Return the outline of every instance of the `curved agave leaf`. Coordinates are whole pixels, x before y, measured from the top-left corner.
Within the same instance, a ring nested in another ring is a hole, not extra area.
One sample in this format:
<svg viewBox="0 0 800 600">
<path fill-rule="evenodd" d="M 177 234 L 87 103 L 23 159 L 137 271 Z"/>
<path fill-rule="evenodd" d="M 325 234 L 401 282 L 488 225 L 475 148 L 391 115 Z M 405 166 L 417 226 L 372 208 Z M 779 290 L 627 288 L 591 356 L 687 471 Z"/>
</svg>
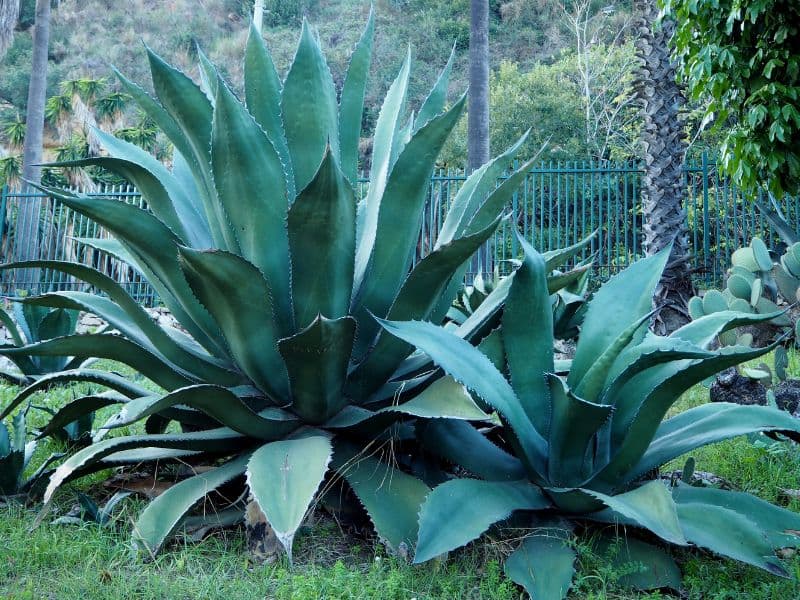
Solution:
<svg viewBox="0 0 800 600">
<path fill-rule="evenodd" d="M 25 344 L 25 340 L 21 336 L 16 324 L 8 313 L 0 307 L 0 321 L 10 335 L 15 346 L 21 346 Z M 13 268 L 10 264 L 0 265 L 0 270 L 5 269 Z"/>
<path fill-rule="evenodd" d="M 133 533 L 134 542 L 141 548 L 147 550 L 152 557 L 157 553 L 166 539 L 173 533 L 187 513 L 196 503 L 204 498 L 207 494 L 244 473 L 250 454 L 246 453 L 214 469 L 193 476 L 172 486 L 149 503 L 134 524 Z"/>
<path fill-rule="evenodd" d="M 668 337 L 686 340 L 694 343 L 703 348 L 707 347 L 721 333 L 739 327 L 765 322 L 783 314 L 784 311 L 765 314 L 750 314 L 727 310 L 712 313 L 691 321 L 674 332 Z"/>
<path fill-rule="evenodd" d="M 339 107 L 339 133 L 341 162 L 343 173 L 355 187 L 357 182 L 358 156 L 358 148 L 360 137 L 365 93 L 372 51 L 374 35 L 374 9 L 371 7 L 367 24 L 351 56 L 349 64 L 341 92 Z"/>
<path fill-rule="evenodd" d="M 218 71 L 210 60 L 196 43 L 196 49 L 199 60 L 199 66 L 200 82 L 201 88 L 210 102 L 214 104 L 217 93 L 218 75 Z"/>
<path fill-rule="evenodd" d="M 682 588 L 682 578 L 680 570 L 672 557 L 660 548 L 629 535 L 617 537 L 608 534 L 601 537 L 595 551 L 605 557 L 610 558 L 610 565 L 625 573 L 617 582 L 622 586 L 645 591 L 666 588 L 670 588 L 677 591 Z M 629 572 L 632 565 L 641 565 L 644 569 L 633 572 Z"/>
<path fill-rule="evenodd" d="M 398 133 L 400 119 L 405 105 L 408 86 L 411 58 L 410 49 L 400 71 L 388 90 L 378 117 L 373 138 L 373 150 L 370 174 L 370 182 L 366 197 L 358 206 L 357 246 L 354 276 L 354 293 L 358 291 L 369 267 L 378 227 L 380 207 L 391 169 L 392 150 L 394 138 Z"/>
<path fill-rule="evenodd" d="M 388 318 L 392 320 L 423 320 L 429 318 L 454 275 L 469 258 L 493 233 L 499 221 L 499 217 L 481 232 L 461 238 L 436 250 L 421 260 L 413 269 L 402 285 L 388 313 Z M 348 384 L 348 394 L 358 401 L 368 397 L 388 380 L 398 366 L 413 350 L 412 346 L 393 336 L 380 334 L 374 348 L 351 375 Z"/>
<path fill-rule="evenodd" d="M 468 471 L 488 481 L 512 481 L 526 478 L 526 472 L 523 464 L 516 458 L 496 446 L 470 424 L 461 420 L 438 419 L 417 424 L 417 436 L 428 451 L 464 468 Z"/>
<path fill-rule="evenodd" d="M 254 438 L 271 441 L 283 437 L 298 427 L 299 423 L 294 417 L 277 409 L 267 409 L 257 414 L 230 390 L 213 385 L 194 385 L 179 389 L 165 395 L 153 395 L 137 398 L 125 404 L 119 413 L 113 416 L 104 424 L 103 428 L 115 428 L 133 423 L 177 405 L 182 405 L 199 410 L 215 419 L 232 430 Z"/>
<path fill-rule="evenodd" d="M 277 402 L 284 403 L 289 397 L 288 379 L 285 366 L 277 348 L 279 333 L 268 284 L 259 270 L 253 265 L 237 255 L 222 251 L 199 252 L 182 246 L 180 252 L 181 265 L 189 285 L 196 295 L 199 301 L 218 323 L 233 357 L 241 368 L 261 390 L 270 395 Z"/>
<path fill-rule="evenodd" d="M 454 479 L 438 486 L 428 495 L 420 510 L 419 525 L 419 536 L 414 562 L 421 563 L 464 545 L 477 538 L 492 525 L 507 518 L 516 510 L 539 510 L 549 508 L 551 504 L 538 488 L 527 481 L 504 482 L 467 479 Z"/>
<path fill-rule="evenodd" d="M 418 516 L 419 508 L 430 489 L 422 481 L 368 455 L 349 444 L 337 440 L 335 445 L 332 466 L 340 476 L 344 477 L 368 513 L 379 537 L 393 552 L 403 554 L 411 550 L 418 536 Z"/>
<path fill-rule="evenodd" d="M 280 104 L 282 85 L 278 73 L 260 32 L 251 24 L 245 52 L 244 75 L 244 86 L 247 109 L 273 144 L 280 157 L 286 173 L 286 182 L 288 198 L 290 203 L 294 200 L 296 193 L 294 176 L 281 113 Z"/>
<path fill-rule="evenodd" d="M 525 588 L 531 598 L 553 600 L 565 598 L 572 583 L 576 554 L 572 547 L 567 543 L 569 532 L 562 529 L 547 528 L 540 533 L 535 533 L 525 538 L 517 550 L 506 559 L 504 566 L 505 573 L 511 580 Z"/>
<path fill-rule="evenodd" d="M 709 403 L 685 411 L 659 425 L 654 437 L 641 459 L 626 476 L 625 480 L 632 480 L 694 449 L 738 436 L 756 432 L 773 432 L 788 436 L 796 441 L 800 441 L 800 422 L 785 411 L 766 406 L 748 406 L 726 403 Z"/>
<path fill-rule="evenodd" d="M 435 162 L 448 136 L 457 123 L 466 102 L 464 95 L 449 111 L 431 121 L 417 132 L 402 151 L 390 173 L 380 203 L 371 254 L 369 276 L 356 284 L 361 283 L 354 312 L 359 320 L 359 343 L 356 348 L 356 356 L 362 355 L 373 340 L 380 328 L 364 311 L 385 317 L 395 299 L 405 276 L 408 272 L 419 235 L 424 206 Z"/>
<path fill-rule="evenodd" d="M 610 508 L 612 512 L 622 516 L 630 522 L 647 529 L 668 542 L 680 545 L 686 545 L 687 541 L 682 528 L 682 523 L 674 501 L 665 484 L 660 481 L 650 481 L 630 491 L 612 496 L 588 489 L 581 489 L 582 492 L 597 499 Z M 586 518 L 594 518 L 591 514 Z"/>
<path fill-rule="evenodd" d="M 599 289 L 589 303 L 567 383 L 574 390 L 600 355 L 634 323 L 641 319 L 651 311 L 653 293 L 668 259 L 671 249 L 671 245 L 655 255 L 639 260 L 612 278 Z M 635 344 L 641 341 L 647 330 L 640 329 L 632 339 Z"/>
<path fill-rule="evenodd" d="M 229 222 L 239 255 L 260 270 L 269 284 L 277 325 L 282 335 L 288 335 L 293 329 L 292 297 L 287 266 L 290 260 L 286 220 L 289 203 L 285 181 L 286 175 L 279 155 L 272 143 L 247 110 L 234 96 L 225 83 L 219 78 L 211 139 L 211 163 L 214 180 L 221 209 Z"/>
<path fill-rule="evenodd" d="M 294 315 L 299 328 L 306 328 L 320 314 L 332 320 L 348 315 L 353 282 L 355 247 L 356 200 L 352 186 L 340 169 L 331 150 L 327 148 L 319 168 L 311 181 L 299 194 L 288 213 L 288 245 L 291 261 L 287 260 L 279 266 L 282 271 L 287 273 L 287 264 L 291 264 L 291 284 L 294 301 Z"/>
<path fill-rule="evenodd" d="M 533 249 L 519 234 L 518 241 L 524 252 L 523 262 L 516 272 L 507 297 L 502 319 L 502 339 L 512 386 L 518 397 L 526 414 L 538 432 L 548 437 L 553 409 L 551 405 L 550 391 L 545 374 L 554 372 L 552 307 L 547 287 L 547 276 L 544 258 Z M 497 368 L 502 371 L 503 366 Z"/>
<path fill-rule="evenodd" d="M 42 439 L 73 423 L 77 420 L 102 408 L 116 404 L 126 403 L 129 399 L 125 396 L 116 392 L 106 392 L 96 395 L 91 395 L 78 398 L 65 404 L 54 413 L 46 425 L 38 434 L 36 439 Z"/>
<path fill-rule="evenodd" d="M 125 450 L 144 448 L 170 448 L 178 450 L 191 450 L 207 452 L 222 452 L 231 454 L 238 450 L 246 440 L 242 435 L 226 427 L 216 429 L 178 434 L 174 433 L 126 436 L 103 440 L 79 451 L 71 456 L 58 467 L 51 477 L 44 496 L 45 503 L 49 505 L 53 495 L 60 485 L 73 476 L 81 469 L 96 463 L 102 459 Z M 42 513 L 47 510 L 48 506 L 44 506 Z"/>
<path fill-rule="evenodd" d="M 292 410 L 306 422 L 317 424 L 324 422 L 341 410 L 348 401 L 343 393 L 356 327 L 356 320 L 348 316 L 333 320 L 318 316 L 307 328 L 293 336 L 279 341 L 278 347 L 288 373 L 291 390 Z"/>
<path fill-rule="evenodd" d="M 80 334 L 60 337 L 18 348 L 5 350 L 3 354 L 11 356 L 18 354 L 33 356 L 64 357 L 69 356 L 103 358 L 118 361 L 130 366 L 160 386 L 170 390 L 194 383 L 193 378 L 140 345 L 121 336 L 112 334 Z"/>
<path fill-rule="evenodd" d="M 446 104 L 449 80 L 455 56 L 456 45 L 454 44 L 449 57 L 436 82 L 420 108 L 413 125 L 413 133 L 425 126 L 429 121 L 443 112 Z"/>
<path fill-rule="evenodd" d="M 27 387 L 20 391 L 17 395 L 0 414 L 0 420 L 4 419 L 18 406 L 35 392 L 46 389 L 56 383 L 81 381 L 93 383 L 104 386 L 117 391 L 130 398 L 151 394 L 149 390 L 131 382 L 121 376 L 108 372 L 89 369 L 73 369 L 43 376 Z"/>
<path fill-rule="evenodd" d="M 698 502 L 685 502 L 677 505 L 677 512 L 687 540 L 696 545 L 710 550 L 714 552 L 761 568 L 775 575 L 786 577 L 790 576 L 786 569 L 774 555 L 774 549 L 769 543 L 762 530 L 746 516 L 735 511 L 710 504 Z"/>
<path fill-rule="evenodd" d="M 293 539 L 327 471 L 333 449 L 329 439 L 322 436 L 308 436 L 296 439 L 269 443 L 254 452 L 247 465 L 247 482 L 253 497 L 264 513 L 276 536 L 286 551 L 291 566 Z"/>
<path fill-rule="evenodd" d="M 424 352 L 447 373 L 473 391 L 485 401 L 496 409 L 508 422 L 521 448 L 524 458 L 536 474 L 543 476 L 546 472 L 547 443 L 528 418 L 513 390 L 503 376 L 479 350 L 456 335 L 432 324 L 414 321 L 408 322 L 393 322 L 380 320 L 381 325 L 390 333 L 417 347 Z"/>
<path fill-rule="evenodd" d="M 296 190 L 302 190 L 314 176 L 325 152 L 326 145 L 330 144 L 334 155 L 339 157 L 338 110 L 335 87 L 330 71 L 318 43 L 304 18 L 300 38 L 294 58 L 283 85 L 281 104 L 285 132 L 294 173 Z"/>
</svg>

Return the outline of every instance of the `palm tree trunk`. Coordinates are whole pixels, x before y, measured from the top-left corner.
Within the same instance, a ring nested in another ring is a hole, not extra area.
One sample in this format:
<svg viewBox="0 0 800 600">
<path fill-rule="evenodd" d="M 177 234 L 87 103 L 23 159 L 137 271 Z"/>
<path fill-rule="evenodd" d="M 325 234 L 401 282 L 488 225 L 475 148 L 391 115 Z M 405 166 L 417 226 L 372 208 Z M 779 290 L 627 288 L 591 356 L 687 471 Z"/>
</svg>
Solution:
<svg viewBox="0 0 800 600">
<path fill-rule="evenodd" d="M 37 0 L 33 38 L 33 54 L 27 106 L 26 125 L 26 133 L 23 148 L 23 179 L 38 184 L 41 180 L 41 167 L 43 148 L 44 111 L 45 107 L 47 79 L 47 68 L 50 22 L 50 0 Z M 21 198 L 15 237 L 15 259 L 20 261 L 39 258 L 40 235 L 39 228 L 39 221 L 41 202 L 40 198 Z M 17 272 L 19 282 L 32 291 L 38 286 L 39 276 L 39 269 L 26 269 Z M 28 186 L 28 192 L 36 191 Z"/>
<path fill-rule="evenodd" d="M 654 302 L 665 307 L 659 313 L 656 328 L 664 333 L 673 331 L 689 320 L 687 304 L 694 291 L 691 279 L 686 218 L 682 200 L 684 195 L 683 166 L 686 145 L 682 122 L 679 112 L 684 100 L 675 76 L 675 67 L 670 55 L 669 43 L 674 30 L 674 23 L 665 20 L 658 28 L 655 24 L 658 12 L 655 0 L 634 0 L 635 16 L 634 26 L 637 36 L 635 44 L 637 55 L 641 63 L 637 78 L 636 93 L 642 107 L 644 125 L 642 135 L 645 165 L 642 186 L 642 206 L 644 225 L 644 250 L 650 256 L 674 242 L 669 261 L 657 288 Z"/>
<path fill-rule="evenodd" d="M 7 50 L 13 41 L 13 34 L 18 20 L 20 3 L 19 0 L 0 0 L 0 60 L 2 60 Z"/>
<path fill-rule="evenodd" d="M 467 174 L 471 173 L 489 160 L 490 156 L 489 124 L 489 58 L 488 35 L 488 0 L 471 0 L 469 56 L 468 128 L 467 135 Z M 473 258 L 470 270 L 474 272 L 489 272 L 493 268 L 488 264 L 490 253 L 488 248 L 485 244 Z"/>
</svg>

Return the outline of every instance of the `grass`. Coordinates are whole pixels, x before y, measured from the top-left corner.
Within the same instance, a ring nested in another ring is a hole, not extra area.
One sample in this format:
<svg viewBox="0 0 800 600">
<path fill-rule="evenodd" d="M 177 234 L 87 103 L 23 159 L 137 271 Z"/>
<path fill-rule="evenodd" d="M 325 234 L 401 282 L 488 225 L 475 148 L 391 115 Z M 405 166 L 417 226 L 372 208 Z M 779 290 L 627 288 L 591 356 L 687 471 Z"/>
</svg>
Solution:
<svg viewBox="0 0 800 600">
<path fill-rule="evenodd" d="M 12 503 L 0 508 L 0 598 L 162 599 L 199 598 L 304 600 L 309 599 L 518 599 L 523 593 L 502 574 L 502 559 L 512 546 L 507 541 L 515 532 L 500 532 L 451 555 L 448 560 L 413 566 L 387 555 L 379 543 L 342 530 L 331 519 L 318 515 L 315 526 L 302 529 L 295 544 L 297 556 L 292 570 L 282 558 L 272 565 L 255 565 L 248 562 L 242 533 L 236 529 L 216 533 L 197 543 L 180 536 L 153 561 L 145 562 L 135 556 L 129 543 L 131 525 L 145 501 L 130 498 L 122 503 L 112 527 L 51 525 L 49 516 L 43 525 L 33 528 L 39 507 Z M 693 452 L 698 470 L 713 472 L 736 487 L 800 512 L 800 501 L 786 499 L 782 489 L 800 489 L 800 450 L 786 443 L 768 444 L 761 440 L 738 438 Z M 684 598 L 718 600 L 747 598 L 783 600 L 800 597 L 798 581 L 779 579 L 757 569 L 699 552 L 677 550 L 675 554 L 684 574 Z M 616 582 L 638 566 L 612 567 L 608 557 L 598 556 L 587 544 L 579 545 L 578 573 L 570 597 L 595 600 L 668 598 L 667 594 L 636 594 L 623 590 Z M 65 514 L 75 502 L 75 490 L 84 490 L 95 496 L 108 495 L 100 485 L 109 473 L 100 473 L 70 485 L 57 495 L 53 514 Z M 708 389 L 697 385 L 676 403 L 673 414 L 707 401 Z M 62 388 L 37 396 L 35 403 L 56 407 L 73 396 L 72 390 Z M 34 466 L 60 447 L 48 439 L 36 451 Z M 17 389 L 0 384 L 0 406 L 7 404 Z M 44 425 L 46 414 L 31 410 L 28 420 L 33 427 Z M 786 562 L 795 578 L 800 578 L 800 557 Z M 800 359 L 792 355 L 789 372 L 800 374 Z M 685 457 L 667 465 L 668 469 L 681 469 Z M 112 406 L 97 416 L 100 422 L 115 410 Z"/>
</svg>

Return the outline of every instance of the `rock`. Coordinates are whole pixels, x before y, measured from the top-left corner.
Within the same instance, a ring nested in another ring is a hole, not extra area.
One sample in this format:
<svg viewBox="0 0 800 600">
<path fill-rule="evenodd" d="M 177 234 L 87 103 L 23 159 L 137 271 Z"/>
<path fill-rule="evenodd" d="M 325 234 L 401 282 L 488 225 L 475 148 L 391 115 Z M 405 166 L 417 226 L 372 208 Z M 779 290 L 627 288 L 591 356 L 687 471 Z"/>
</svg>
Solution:
<svg viewBox="0 0 800 600">
<path fill-rule="evenodd" d="M 266 564 L 274 562 L 280 550 L 280 545 L 276 536 L 266 517 L 255 500 L 251 499 L 247 506 L 245 513 L 245 524 L 248 552 L 252 561 L 257 564 Z"/>
<path fill-rule="evenodd" d="M 791 379 L 779 383 L 774 389 L 776 403 L 778 407 L 794 415 L 800 406 L 800 380 Z"/>
<path fill-rule="evenodd" d="M 715 402 L 729 402 L 744 405 L 767 405 L 766 388 L 755 380 L 740 375 L 734 367 L 719 374 L 710 389 L 710 401 Z"/>
</svg>

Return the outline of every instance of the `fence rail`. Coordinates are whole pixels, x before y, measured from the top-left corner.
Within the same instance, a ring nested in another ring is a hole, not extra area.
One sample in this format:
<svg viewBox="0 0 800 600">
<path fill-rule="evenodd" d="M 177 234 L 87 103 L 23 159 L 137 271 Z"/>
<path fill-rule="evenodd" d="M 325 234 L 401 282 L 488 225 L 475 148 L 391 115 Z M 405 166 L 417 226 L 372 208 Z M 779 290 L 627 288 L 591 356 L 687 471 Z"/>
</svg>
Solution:
<svg viewBox="0 0 800 600">
<path fill-rule="evenodd" d="M 593 258 L 597 276 L 606 278 L 642 255 L 643 228 L 640 194 L 642 170 L 638 164 L 583 161 L 571 161 L 564 163 L 542 163 L 528 173 L 508 208 L 509 215 L 475 261 L 467 277 L 471 280 L 478 272 L 489 274 L 496 267 L 502 274 L 508 271 L 510 259 L 518 256 L 519 250 L 515 228 L 538 249 L 545 251 L 575 243 L 597 229 L 599 233 L 578 260 Z M 702 284 L 709 285 L 720 282 L 732 251 L 759 234 L 773 250 L 779 247 L 779 238 L 747 197 L 719 174 L 714 162 L 703 156 L 701 160 L 684 165 L 685 204 L 693 271 Z M 37 193 L 25 193 L 4 188 L 0 202 L 0 248 L 2 263 L 15 260 L 15 248 L 25 247 L 26 239 L 15 239 L 29 224 L 20 221 L 22 202 L 39 201 L 39 247 L 36 254 L 43 259 L 74 261 L 93 266 L 112 276 L 140 302 L 151 305 L 157 302 L 156 294 L 139 273 L 128 265 L 81 242 L 81 238 L 109 236 L 101 227 L 72 211 L 57 200 Z M 419 260 L 431 251 L 447 209 L 465 180 L 463 170 L 440 170 L 432 175 L 415 260 Z M 39 281 L 25 281 L 18 271 L 0 272 L 0 295 L 14 295 L 19 288 L 36 293 L 56 289 L 84 289 L 85 285 L 60 273 L 44 270 Z M 84 192 L 89 195 L 115 198 L 147 207 L 141 195 L 131 186 L 108 186 Z M 795 228 L 800 227 L 800 198 L 784 198 L 783 210 Z M 362 196 L 366 191 L 366 180 L 361 178 L 357 190 Z"/>
</svg>

